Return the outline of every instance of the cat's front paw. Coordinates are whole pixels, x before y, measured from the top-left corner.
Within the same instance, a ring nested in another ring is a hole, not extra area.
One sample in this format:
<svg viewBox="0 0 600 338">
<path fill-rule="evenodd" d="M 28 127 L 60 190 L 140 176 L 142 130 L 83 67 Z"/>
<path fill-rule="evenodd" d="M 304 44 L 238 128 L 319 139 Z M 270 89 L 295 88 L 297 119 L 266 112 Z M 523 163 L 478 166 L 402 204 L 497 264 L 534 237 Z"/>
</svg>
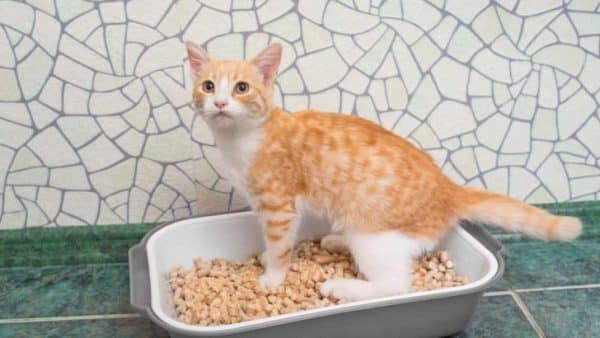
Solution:
<svg viewBox="0 0 600 338">
<path fill-rule="evenodd" d="M 262 288 L 267 290 L 269 289 L 273 289 L 277 287 L 282 284 L 285 279 L 287 272 L 286 270 L 269 270 L 259 277 L 259 284 Z"/>
</svg>

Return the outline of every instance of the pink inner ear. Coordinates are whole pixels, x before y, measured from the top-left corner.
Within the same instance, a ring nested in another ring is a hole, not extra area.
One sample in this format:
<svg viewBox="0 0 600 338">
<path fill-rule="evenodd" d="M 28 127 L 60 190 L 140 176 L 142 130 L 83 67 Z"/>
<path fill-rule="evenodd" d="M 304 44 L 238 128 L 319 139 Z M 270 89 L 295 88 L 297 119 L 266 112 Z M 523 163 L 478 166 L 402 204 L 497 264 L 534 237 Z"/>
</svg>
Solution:
<svg viewBox="0 0 600 338">
<path fill-rule="evenodd" d="M 259 53 L 251 62 L 257 67 L 258 71 L 262 74 L 263 78 L 263 84 L 268 87 L 272 85 L 275 79 L 280 62 L 282 49 L 280 44 L 274 43 L 269 46 Z"/>
<path fill-rule="evenodd" d="M 192 79 L 195 81 L 200 75 L 201 72 L 206 65 L 210 60 L 207 52 L 203 48 L 196 44 L 190 41 L 189 40 L 186 44 Z"/>
</svg>

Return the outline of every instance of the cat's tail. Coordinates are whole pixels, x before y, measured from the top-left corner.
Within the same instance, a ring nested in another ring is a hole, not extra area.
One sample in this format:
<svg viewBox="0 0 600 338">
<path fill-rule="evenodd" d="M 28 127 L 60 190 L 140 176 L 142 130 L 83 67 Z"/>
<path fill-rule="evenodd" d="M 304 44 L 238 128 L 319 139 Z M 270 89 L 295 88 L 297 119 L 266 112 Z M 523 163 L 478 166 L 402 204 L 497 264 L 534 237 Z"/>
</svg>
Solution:
<svg viewBox="0 0 600 338">
<path fill-rule="evenodd" d="M 455 197 L 458 215 L 462 219 L 487 224 L 494 225 L 509 231 L 520 232 L 533 237 L 547 241 L 554 240 L 571 240 L 580 235 L 582 228 L 580 220 L 573 217 L 556 216 L 538 208 L 523 203 L 515 199 L 491 192 L 467 187 L 458 187 Z"/>
</svg>

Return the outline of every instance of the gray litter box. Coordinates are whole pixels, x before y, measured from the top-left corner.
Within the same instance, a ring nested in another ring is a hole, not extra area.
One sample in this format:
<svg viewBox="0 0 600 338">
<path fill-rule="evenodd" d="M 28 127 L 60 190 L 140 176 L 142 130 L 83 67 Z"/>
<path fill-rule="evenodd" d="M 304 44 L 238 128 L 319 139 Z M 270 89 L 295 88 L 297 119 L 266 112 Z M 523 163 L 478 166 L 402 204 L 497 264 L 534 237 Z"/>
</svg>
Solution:
<svg viewBox="0 0 600 338">
<path fill-rule="evenodd" d="M 449 252 L 458 274 L 467 276 L 471 282 L 466 285 L 440 290 L 413 293 L 339 305 L 228 325 L 210 327 L 189 325 L 177 320 L 168 281 L 170 268 L 176 264 L 189 268 L 193 265 L 193 258 L 209 259 L 218 257 L 241 260 L 263 250 L 264 246 L 258 219 L 253 212 L 238 213 L 192 218 L 162 225 L 147 234 L 140 243 L 132 247 L 129 252 L 130 300 L 132 306 L 169 332 L 172 337 L 202 337 L 213 336 L 279 338 L 389 337 L 439 337 L 453 334 L 466 327 L 485 289 L 491 287 L 502 274 L 504 265 L 501 255 L 502 246 L 479 226 L 465 223 L 448 234 L 439 247 Z M 329 225 L 326 221 L 311 217 L 304 217 L 299 233 L 298 240 L 328 233 Z"/>
</svg>

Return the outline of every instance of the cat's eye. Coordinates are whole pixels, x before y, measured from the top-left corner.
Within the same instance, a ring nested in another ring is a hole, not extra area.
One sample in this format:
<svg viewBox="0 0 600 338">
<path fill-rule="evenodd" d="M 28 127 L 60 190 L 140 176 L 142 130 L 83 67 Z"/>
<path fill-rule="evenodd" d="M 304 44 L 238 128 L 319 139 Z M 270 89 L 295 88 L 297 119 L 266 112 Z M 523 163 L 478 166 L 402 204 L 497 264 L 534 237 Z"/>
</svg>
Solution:
<svg viewBox="0 0 600 338">
<path fill-rule="evenodd" d="M 214 87 L 215 87 L 213 82 L 208 80 L 209 81 L 204 81 L 202 84 L 202 88 L 204 92 L 209 93 L 215 92 L 214 91 Z"/>
<path fill-rule="evenodd" d="M 235 87 L 235 91 L 239 94 L 243 94 L 249 91 L 249 87 L 248 83 L 241 81 L 242 82 L 238 82 Z"/>
</svg>

